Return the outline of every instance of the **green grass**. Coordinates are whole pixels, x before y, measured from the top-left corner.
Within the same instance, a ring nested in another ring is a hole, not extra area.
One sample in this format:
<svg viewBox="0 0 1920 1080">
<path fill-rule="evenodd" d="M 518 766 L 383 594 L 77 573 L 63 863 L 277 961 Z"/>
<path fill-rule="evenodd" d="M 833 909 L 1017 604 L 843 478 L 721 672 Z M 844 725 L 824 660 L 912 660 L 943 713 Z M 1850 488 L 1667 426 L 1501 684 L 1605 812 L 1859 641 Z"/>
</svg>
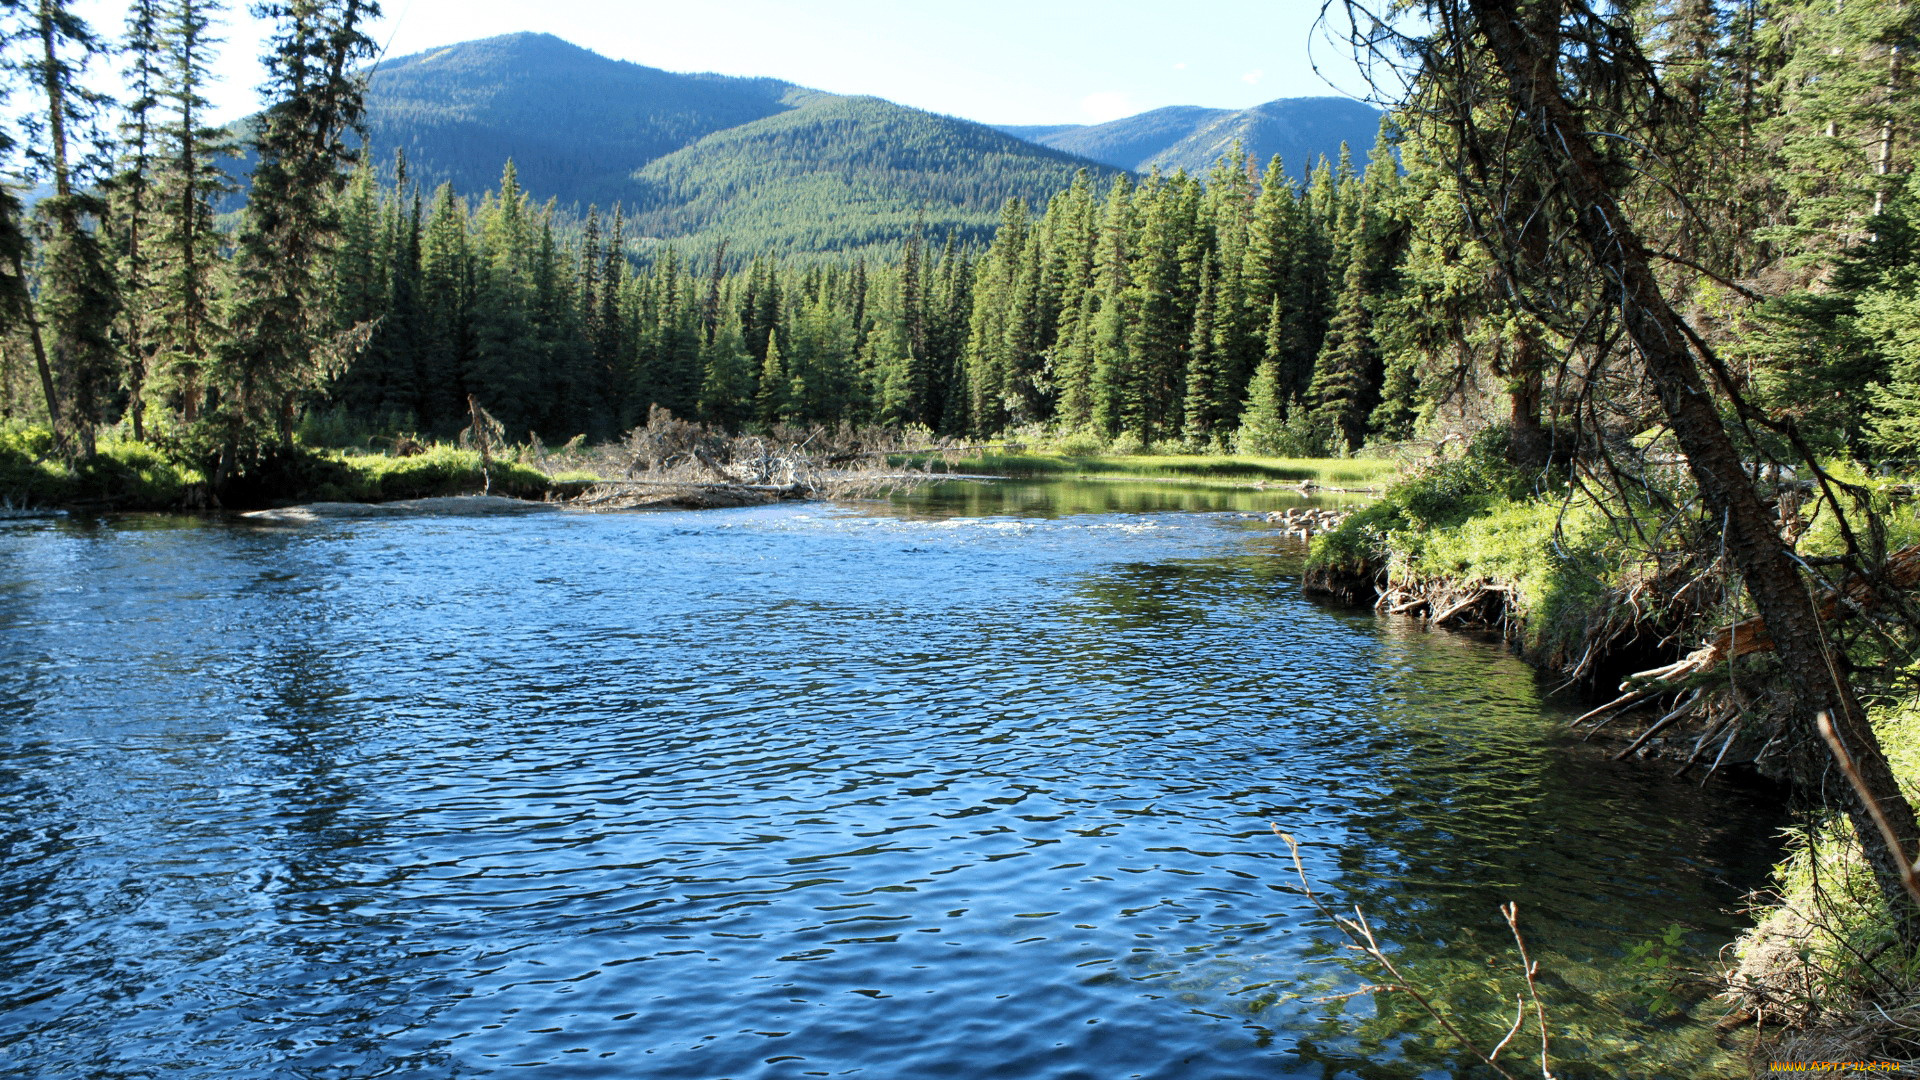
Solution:
<svg viewBox="0 0 1920 1080">
<path fill-rule="evenodd" d="M 300 448 L 266 453 L 232 481 L 222 498 L 227 507 L 242 508 L 278 503 L 333 501 L 372 502 L 479 493 L 486 482 L 478 452 L 438 443 L 419 455 L 400 457 L 375 453 Z M 50 433 L 42 427 L 0 428 L 0 497 L 18 507 L 92 507 L 119 510 L 161 510 L 181 507 L 191 486 L 206 482 L 202 473 L 169 457 L 161 448 L 131 441 L 104 440 L 95 459 L 70 465 L 59 459 Z M 572 472 L 552 476 L 522 464 L 496 459 L 488 470 L 493 494 L 530 499 L 575 492 L 599 480 L 592 473 Z"/>
<path fill-rule="evenodd" d="M 1797 989 L 1813 1004 L 1844 1007 L 1850 1002 L 1887 993 L 1887 979 L 1896 987 L 1911 987 L 1920 982 L 1920 957 L 1895 947 L 1896 921 L 1880 893 L 1851 825 L 1838 811 L 1827 811 L 1816 822 L 1793 829 L 1787 856 L 1774 870 L 1775 912 L 1735 946 L 1744 958 L 1789 911 L 1812 925 L 1797 948 L 1802 983 Z M 1870 718 L 1900 787 L 1910 801 L 1920 798 L 1920 698 L 1913 698 L 1869 710 Z M 1871 969 L 1861 963 L 1860 957 L 1874 957 Z"/>
<path fill-rule="evenodd" d="M 58 459 L 51 434 L 43 427 L 11 427 L 0 431 L 0 497 L 17 506 L 47 507 L 88 504 L 131 509 L 164 509 L 180 504 L 189 486 L 204 480 L 199 472 L 175 462 L 151 445 L 122 441 L 102 441 L 95 459 L 70 465 Z"/>
<path fill-rule="evenodd" d="M 1570 501 L 1564 488 L 1535 492 L 1535 476 L 1504 463 L 1504 446 L 1490 440 L 1464 457 L 1434 464 L 1390 487 L 1383 497 L 1351 515 L 1340 527 L 1313 539 L 1308 567 L 1338 577 L 1368 577 L 1384 569 L 1390 582 L 1406 586 L 1436 583 L 1489 583 L 1506 588 L 1518 644 L 1536 662 L 1556 667 L 1582 641 L 1592 620 L 1601 617 L 1625 571 L 1624 553 L 1597 508 L 1579 497 Z"/>
<path fill-rule="evenodd" d="M 1327 487 L 1382 487 L 1401 470 L 1397 462 L 1380 459 L 1338 459 L 1280 458 L 1195 454 L 1081 454 L 1028 452 L 1024 453 L 985 453 L 959 460 L 946 467 L 953 471 L 1029 477 L 1050 475 L 1126 479 L 1207 479 L 1292 482 L 1307 480 Z M 939 458 L 918 454 L 909 459 L 922 463 Z"/>
<path fill-rule="evenodd" d="M 479 493 L 491 476 L 491 494 L 530 499 L 543 498 L 555 489 L 556 479 L 528 466 L 495 460 L 484 474 L 478 452 L 437 443 L 422 454 L 406 457 L 362 453 L 330 452 L 321 456 L 339 466 L 338 480 L 318 487 L 306 498 L 310 501 L 341 501 L 376 502 Z"/>
</svg>

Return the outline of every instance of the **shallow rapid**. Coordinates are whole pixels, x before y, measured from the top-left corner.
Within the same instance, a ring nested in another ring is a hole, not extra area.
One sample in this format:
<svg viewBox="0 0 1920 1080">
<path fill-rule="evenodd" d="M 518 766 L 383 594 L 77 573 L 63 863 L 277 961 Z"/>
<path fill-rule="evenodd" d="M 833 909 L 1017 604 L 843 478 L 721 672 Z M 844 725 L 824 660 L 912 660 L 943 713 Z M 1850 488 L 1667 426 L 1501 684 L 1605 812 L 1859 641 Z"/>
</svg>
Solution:
<svg viewBox="0 0 1920 1080">
<path fill-rule="evenodd" d="M 1369 981 L 1304 895 L 1271 822 L 1300 836 L 1310 874 L 1335 906 L 1361 905 L 1391 947 L 1470 1019 L 1511 1015 L 1510 943 L 1495 906 L 1513 899 L 1542 967 L 1569 1077 L 1738 1075 L 1703 1024 L 1645 1012 L 1629 947 L 1679 923 L 1706 954 L 1736 932 L 1732 909 L 1774 856 L 1769 800 L 1716 781 L 1705 790 L 1567 741 L 1566 705 L 1496 645 L 1306 602 L 1299 591 L 1299 549 L 1244 513 L 1298 503 L 1294 496 L 1160 485 L 950 485 L 884 501 L 673 513 L 322 522 L 301 528 L 161 517 L 0 523 L 0 1075 L 27 1077 L 642 1077 L 654 1080 L 811 1077 L 1225 1080 L 1452 1076 L 1459 1061 L 1406 1002 L 1329 998 Z"/>
</svg>

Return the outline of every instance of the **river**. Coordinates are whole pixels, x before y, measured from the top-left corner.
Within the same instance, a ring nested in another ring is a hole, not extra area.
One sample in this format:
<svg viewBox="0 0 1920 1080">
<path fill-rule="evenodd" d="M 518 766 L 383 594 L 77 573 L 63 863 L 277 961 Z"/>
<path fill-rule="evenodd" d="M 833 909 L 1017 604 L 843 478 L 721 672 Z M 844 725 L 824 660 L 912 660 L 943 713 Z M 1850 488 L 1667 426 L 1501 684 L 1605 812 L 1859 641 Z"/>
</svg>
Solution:
<svg viewBox="0 0 1920 1080">
<path fill-rule="evenodd" d="M 694 512 L 329 522 L 300 528 L 161 516 L 0 522 L 0 1074 L 25 1077 L 630 1077 L 660 1080 L 815 1077 L 1219 1080 L 1454 1077 L 1459 1058 L 1404 999 L 1330 999 L 1371 979 L 1303 894 L 1271 822 L 1299 836 L 1309 873 L 1334 906 L 1361 905 L 1389 948 L 1479 1033 L 1512 1017 L 1512 943 L 1495 907 L 1517 901 L 1570 1077 L 1741 1075 L 1701 1022 L 1650 1012 L 1627 949 L 1679 924 L 1699 960 L 1737 933 L 1736 905 L 1776 855 L 1771 798 L 1717 780 L 1704 789 L 1568 740 L 1566 703 L 1496 644 L 1304 600 L 1299 548 L 1247 513 L 1299 503 L 1293 495 L 1157 483 L 943 484 L 887 500 Z"/>
</svg>

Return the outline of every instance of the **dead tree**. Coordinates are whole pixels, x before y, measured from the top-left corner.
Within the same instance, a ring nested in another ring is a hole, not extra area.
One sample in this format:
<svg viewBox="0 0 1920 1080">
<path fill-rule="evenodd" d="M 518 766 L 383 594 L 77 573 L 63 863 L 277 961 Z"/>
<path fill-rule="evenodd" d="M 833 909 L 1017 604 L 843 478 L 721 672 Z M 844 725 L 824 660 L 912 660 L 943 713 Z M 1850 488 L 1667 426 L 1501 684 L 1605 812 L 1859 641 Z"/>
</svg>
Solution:
<svg viewBox="0 0 1920 1080">
<path fill-rule="evenodd" d="M 1803 791 L 1818 791 L 1835 763 L 1815 719 L 1828 713 L 1865 797 L 1844 783 L 1836 790 L 1888 905 L 1909 941 L 1920 938 L 1920 916 L 1906 894 L 1902 866 L 1920 831 L 1824 627 L 1812 579 L 1804 576 L 1723 415 L 1703 365 L 1744 424 L 1764 425 L 1798 445 L 1794 430 L 1745 402 L 1705 341 L 1671 304 L 1654 269 L 1654 251 L 1633 211 L 1636 184 L 1690 152 L 1691 129 L 1680 110 L 1668 109 L 1658 75 L 1623 14 L 1579 0 L 1432 0 L 1404 13 L 1423 19 L 1417 28 L 1345 0 L 1355 42 L 1376 59 L 1390 51 L 1412 60 L 1421 119 L 1444 125 L 1454 151 L 1462 198 L 1479 237 L 1515 285 L 1523 304 L 1574 340 L 1624 340 L 1651 387 L 1699 492 L 1702 511 L 1724 531 L 1727 559 L 1737 570 L 1780 659 L 1787 693 L 1782 709 L 1794 743 L 1791 771 Z M 1534 205 L 1516 206 L 1494 197 L 1493 185 L 1528 191 Z M 1810 453 L 1798 446 L 1808 468 L 1819 470 Z"/>
</svg>

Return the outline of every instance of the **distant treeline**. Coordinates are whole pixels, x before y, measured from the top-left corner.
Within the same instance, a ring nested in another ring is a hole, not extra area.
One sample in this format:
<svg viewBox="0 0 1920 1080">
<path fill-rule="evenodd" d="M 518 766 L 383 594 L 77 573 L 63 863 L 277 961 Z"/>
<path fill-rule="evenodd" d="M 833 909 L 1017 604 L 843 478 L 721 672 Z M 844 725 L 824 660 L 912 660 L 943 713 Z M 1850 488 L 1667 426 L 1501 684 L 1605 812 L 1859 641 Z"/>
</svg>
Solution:
<svg viewBox="0 0 1920 1080">
<path fill-rule="evenodd" d="M 1381 217 L 1401 183 L 1384 140 L 1364 176 L 1348 160 L 1321 164 L 1304 187 L 1275 160 L 1262 172 L 1235 150 L 1203 182 L 1183 174 L 1119 180 L 1102 192 L 1085 173 L 1037 214 L 1021 199 L 1008 200 L 990 245 L 914 234 L 888 261 L 783 259 L 732 250 L 694 262 L 659 248 L 645 266 L 627 256 L 634 242 L 620 211 L 571 219 L 536 205 L 509 164 L 500 188 L 471 203 L 444 184 L 432 197 L 363 168 L 343 198 L 341 242 L 332 260 L 332 325 L 372 327 L 364 351 L 311 407 L 353 426 L 447 431 L 465 423 L 470 393 L 514 431 L 607 436 L 643 421 L 652 406 L 731 428 L 780 423 L 878 423 L 962 436 L 1043 424 L 1208 448 L 1242 438 L 1263 449 L 1359 443 L 1369 432 L 1405 422 L 1411 404 L 1385 402 L 1383 363 L 1337 320 L 1382 287 L 1395 259 L 1391 226 Z"/>
</svg>

